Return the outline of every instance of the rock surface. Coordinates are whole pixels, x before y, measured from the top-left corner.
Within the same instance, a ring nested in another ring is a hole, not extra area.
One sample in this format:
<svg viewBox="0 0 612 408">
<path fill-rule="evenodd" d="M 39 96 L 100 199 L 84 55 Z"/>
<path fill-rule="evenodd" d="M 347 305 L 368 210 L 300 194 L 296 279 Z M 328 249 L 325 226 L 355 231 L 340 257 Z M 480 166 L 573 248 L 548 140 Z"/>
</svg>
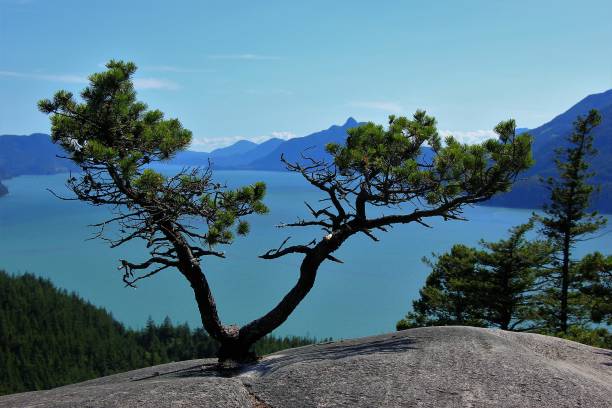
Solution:
<svg viewBox="0 0 612 408">
<path fill-rule="evenodd" d="M 434 327 L 408 330 L 380 336 L 302 347 L 273 354 L 229 377 L 217 374 L 213 360 L 196 360 L 168 364 L 124 373 L 45 391 L 17 394 L 0 397 L 0 407 L 11 407 L 239 407 L 539 407 L 612 407 L 612 351 L 590 347 L 573 342 L 545 336 L 466 327 Z"/>
</svg>

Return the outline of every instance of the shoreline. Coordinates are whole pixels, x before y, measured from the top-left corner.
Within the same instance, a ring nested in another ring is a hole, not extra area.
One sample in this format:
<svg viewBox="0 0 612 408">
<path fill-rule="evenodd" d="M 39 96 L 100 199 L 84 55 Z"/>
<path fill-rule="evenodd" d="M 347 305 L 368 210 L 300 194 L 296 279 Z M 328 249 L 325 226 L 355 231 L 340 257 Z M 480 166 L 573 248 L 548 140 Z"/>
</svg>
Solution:
<svg viewBox="0 0 612 408">
<path fill-rule="evenodd" d="M 4 179 L 0 179 L 0 197 L 8 195 L 9 191 L 7 186 L 2 182 L 5 181 L 21 177 L 36 176 L 52 176 L 64 174 L 71 174 L 71 172 L 55 172 L 57 173 L 35 174 L 21 174 L 8 177 Z M 287 171 L 267 170 L 237 169 L 219 169 L 212 171 L 226 173 L 224 172 L 246 173 L 250 174 L 257 173 L 262 173 L 283 174 L 281 173 L 291 174 Z M 473 206 L 478 207 L 495 208 L 504 209 L 538 211 L 542 208 L 523 206 L 515 206 L 499 205 L 488 203 L 480 203 Z M 154 167 L 161 167 L 170 168 L 174 167 L 178 168 L 189 167 L 176 164 L 168 164 L 166 165 L 158 165 Z M 612 212 L 608 213 L 600 210 L 596 210 L 599 214 L 611 219 L 612 219 Z M 3 195 L 2 188 L 4 186 L 6 191 Z"/>
</svg>

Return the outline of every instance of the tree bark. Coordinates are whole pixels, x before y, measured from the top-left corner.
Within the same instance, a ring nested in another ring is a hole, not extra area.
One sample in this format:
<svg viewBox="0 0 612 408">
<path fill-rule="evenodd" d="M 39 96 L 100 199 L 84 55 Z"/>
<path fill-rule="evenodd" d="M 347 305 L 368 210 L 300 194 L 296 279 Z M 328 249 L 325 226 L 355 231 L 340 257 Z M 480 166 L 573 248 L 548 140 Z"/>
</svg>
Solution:
<svg viewBox="0 0 612 408">
<path fill-rule="evenodd" d="M 230 341 L 233 336 L 222 324 L 219 317 L 215 301 L 205 275 L 200 266 L 199 259 L 193 255 L 189 245 L 181 234 L 173 228 L 170 223 L 160 223 L 161 229 L 166 237 L 174 247 L 179 264 L 178 268 L 182 275 L 187 279 L 191 286 L 195 296 L 203 326 L 210 336 L 222 343 Z"/>
<path fill-rule="evenodd" d="M 196 258 L 192 256 L 187 243 L 177 234 L 170 232 L 165 235 L 173 242 L 179 261 L 179 270 L 191 284 L 198 306 L 203 326 L 210 335 L 220 343 L 220 348 L 218 356 L 220 362 L 229 360 L 240 362 L 249 362 L 256 359 L 255 353 L 251 352 L 251 347 L 259 340 L 274 330 L 282 324 L 311 290 L 315 282 L 317 272 L 322 262 L 344 242 L 352 233 L 346 229 L 337 233 L 330 238 L 321 240 L 304 258 L 300 267 L 300 276 L 295 285 L 271 311 L 259 318 L 240 328 L 236 326 L 223 326 L 219 318 L 215 301 L 205 276 Z"/>
<path fill-rule="evenodd" d="M 560 329 L 563 333 L 567 333 L 568 325 L 568 302 L 569 280 L 569 267 L 570 245 L 570 232 L 569 230 L 564 233 L 563 250 L 562 278 L 561 299 L 560 322 Z"/>
<path fill-rule="evenodd" d="M 315 282 L 318 269 L 324 260 L 340 246 L 353 232 L 346 228 L 332 234 L 330 238 L 323 239 L 305 256 L 300 266 L 300 275 L 295 285 L 272 310 L 263 316 L 240 328 L 238 334 L 238 338 L 222 348 L 228 352 L 220 355 L 220 359 L 241 359 L 254 343 L 280 326 L 291 314 L 311 290 Z"/>
</svg>

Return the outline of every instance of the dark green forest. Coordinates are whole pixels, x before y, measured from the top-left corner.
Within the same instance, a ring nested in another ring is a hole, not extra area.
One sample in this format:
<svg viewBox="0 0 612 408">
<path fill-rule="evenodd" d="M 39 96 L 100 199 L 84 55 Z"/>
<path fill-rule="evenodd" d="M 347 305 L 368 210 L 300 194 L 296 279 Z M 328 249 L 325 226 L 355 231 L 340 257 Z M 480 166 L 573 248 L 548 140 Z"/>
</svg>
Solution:
<svg viewBox="0 0 612 408">
<path fill-rule="evenodd" d="M 105 309 L 94 306 L 77 295 L 55 287 L 51 281 L 30 274 L 12 275 L 0 270 L 0 395 L 24 391 L 45 389 L 138 368 L 175 361 L 199 358 L 215 357 L 219 345 L 200 328 L 192 329 L 186 324 L 174 325 L 168 317 L 159 325 L 150 319 L 142 330 L 129 329 L 115 319 Z M 279 350 L 314 343 L 315 339 L 300 337 L 281 337 L 267 336 L 253 346 L 259 356 Z"/>
</svg>

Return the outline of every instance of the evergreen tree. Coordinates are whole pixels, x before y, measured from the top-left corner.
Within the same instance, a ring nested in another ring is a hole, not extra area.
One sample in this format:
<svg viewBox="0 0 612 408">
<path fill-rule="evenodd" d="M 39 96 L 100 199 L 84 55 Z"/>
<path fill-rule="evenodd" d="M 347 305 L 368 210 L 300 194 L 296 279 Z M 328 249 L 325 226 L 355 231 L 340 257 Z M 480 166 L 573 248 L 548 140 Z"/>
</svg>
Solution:
<svg viewBox="0 0 612 408">
<path fill-rule="evenodd" d="M 427 326 L 460 325 L 485 326 L 484 315 L 480 302 L 481 283 L 480 270 L 476 267 L 478 251 L 464 245 L 458 244 L 453 246 L 449 252 L 436 257 L 435 262 L 426 258 L 422 260 L 433 269 L 427 278 L 425 286 L 419 290 L 420 297 L 413 302 L 413 310 L 406 315 L 407 316 L 396 325 L 398 330 L 416 327 Z"/>
<path fill-rule="evenodd" d="M 598 252 L 595 252 L 584 257 L 577 265 L 577 273 L 580 283 L 580 291 L 583 296 L 583 302 L 589 313 L 591 320 L 596 323 L 605 323 L 612 326 L 612 255 L 604 255 Z"/>
<path fill-rule="evenodd" d="M 539 240 L 530 241 L 525 236 L 533 227 L 533 221 L 510 229 L 510 238 L 496 242 L 489 242 L 481 241 L 481 246 L 485 249 L 477 254 L 477 267 L 480 271 L 479 276 L 483 287 L 479 297 L 487 324 L 506 330 L 526 330 L 538 327 L 539 313 L 537 301 L 540 277 L 552 262 L 552 248 L 548 242 Z"/>
<path fill-rule="evenodd" d="M 61 145 L 71 160 L 81 168 L 82 174 L 70 178 L 67 183 L 76 198 L 92 205 L 107 205 L 115 211 L 113 219 L 98 224 L 102 228 L 112 221 L 120 225 L 121 237 L 110 241 L 114 247 L 136 239 L 146 240 L 151 257 L 143 262 L 120 261 L 128 286 L 168 268 L 176 269 L 192 286 L 204 329 L 220 343 L 219 359 L 241 361 L 254 359 L 251 346 L 284 323 L 313 287 L 319 267 L 326 261 L 340 262 L 333 254 L 350 238 L 361 233 L 377 241 L 374 231 L 384 231 L 394 224 L 425 223 L 431 217 L 461 221 L 464 206 L 485 201 L 497 193 L 509 190 L 517 175 L 531 165 L 531 136 L 517 134 L 514 120 L 502 121 L 495 129 L 500 138 L 473 145 L 462 144 L 448 136 L 444 144 L 437 130 L 435 119 L 419 110 L 411 117 L 390 117 L 388 128 L 370 123 L 349 130 L 346 143 L 326 146 L 331 160 L 304 157 L 304 162 L 292 163 L 283 160 L 289 170 L 299 173 L 325 196 L 330 206 L 316 209 L 308 205 L 311 218 L 284 225 L 294 227 L 315 227 L 326 231 L 309 243 L 286 246 L 287 241 L 262 255 L 265 260 L 296 254 L 302 257 L 297 282 L 270 312 L 240 327 L 223 325 L 218 314 L 216 303 L 206 277 L 203 258 L 207 256 L 225 257 L 217 246 L 232 243 L 235 234 L 246 235 L 250 229 L 243 217 L 268 211 L 262 201 L 266 187 L 262 182 L 231 191 L 213 181 L 210 169 L 195 169 L 168 176 L 151 169 L 149 163 L 166 160 L 189 145 L 192 135 L 175 119 L 166 120 L 160 111 L 150 110 L 136 99 L 132 78 L 136 68 L 132 63 L 110 61 L 105 72 L 90 75 L 90 85 L 81 93 L 82 101 L 77 101 L 71 93 L 60 90 L 52 99 L 39 102 L 40 111 L 51 115 L 53 141 Z M 387 208 L 393 212 L 383 215 L 371 207 Z"/>
<path fill-rule="evenodd" d="M 586 117 L 578 117 L 574 124 L 574 131 L 568 138 L 568 145 L 557 150 L 556 164 L 559 174 L 557 178 L 550 177 L 545 182 L 550 192 L 550 203 L 544 206 L 544 215 L 535 217 L 542 225 L 541 231 L 555 244 L 557 252 L 557 268 L 551 270 L 547 277 L 549 286 L 543 299 L 548 311 L 550 329 L 566 333 L 570 324 L 578 322 L 584 317 L 580 297 L 580 276 L 572 259 L 572 251 L 574 246 L 584 235 L 594 233 L 606 223 L 606 219 L 593 211 L 589 211 L 590 199 L 596 188 L 587 181 L 595 174 L 589 170 L 588 159 L 597 153 L 593 145 L 592 131 L 601 121 L 600 114 L 595 110 L 591 110 Z"/>
<path fill-rule="evenodd" d="M 537 318 L 536 283 L 543 270 L 551 261 L 552 250 L 546 242 L 526 240 L 525 234 L 534 227 L 532 222 L 510 229 L 510 238 L 496 242 L 481 241 L 482 250 L 461 245 L 454 245 L 450 252 L 437 257 L 437 262 L 426 261 L 433 268 L 426 281 L 426 285 L 420 290 L 420 298 L 413 302 L 413 310 L 397 324 L 397 329 L 435 325 L 465 325 L 487 327 L 492 326 L 507 330 L 524 330 L 533 328 L 533 321 Z"/>
</svg>

